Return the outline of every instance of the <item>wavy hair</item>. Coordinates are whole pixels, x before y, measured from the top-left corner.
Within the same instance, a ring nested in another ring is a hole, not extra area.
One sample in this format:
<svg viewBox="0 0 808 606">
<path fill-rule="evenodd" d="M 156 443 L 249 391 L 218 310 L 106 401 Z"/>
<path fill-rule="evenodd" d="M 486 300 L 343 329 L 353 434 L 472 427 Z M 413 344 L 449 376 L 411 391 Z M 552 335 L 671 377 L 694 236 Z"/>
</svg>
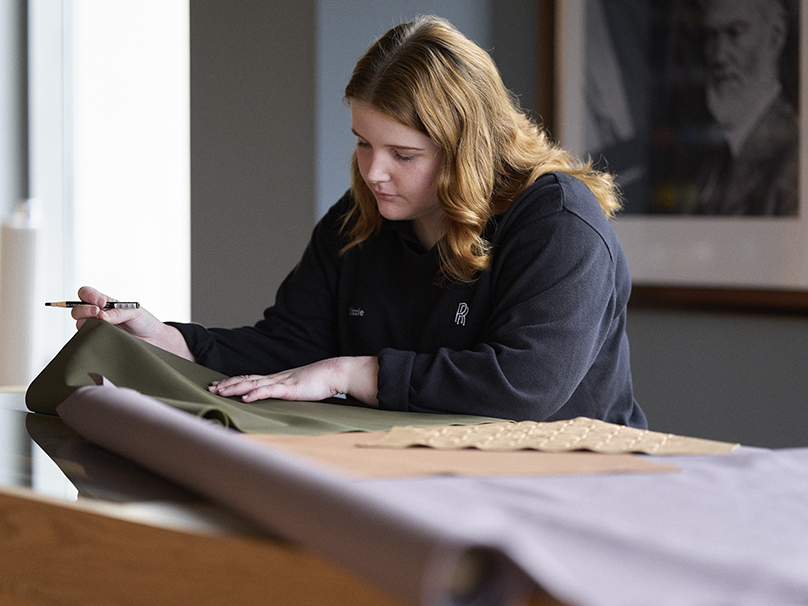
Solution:
<svg viewBox="0 0 808 606">
<path fill-rule="evenodd" d="M 423 16 L 393 28 L 380 38 L 358 61 L 345 91 L 345 102 L 360 101 L 400 123 L 428 135 L 443 150 L 443 162 L 437 178 L 437 198 L 444 213 L 445 235 L 438 243 L 443 278 L 456 283 L 471 283 L 490 266 L 490 244 L 483 236 L 486 226 L 494 215 L 504 212 L 517 196 L 540 176 L 551 171 L 561 171 L 581 179 L 594 193 L 607 216 L 613 215 L 620 207 L 619 196 L 612 175 L 594 169 L 591 161 L 581 161 L 553 143 L 544 130 L 522 112 L 514 95 L 505 88 L 497 68 L 488 53 L 464 36 L 446 20 L 432 16 Z M 381 218 L 373 195 L 361 176 L 355 151 L 351 165 L 351 186 L 354 202 L 342 225 L 348 237 L 343 253 L 365 241 L 380 228 Z"/>
</svg>

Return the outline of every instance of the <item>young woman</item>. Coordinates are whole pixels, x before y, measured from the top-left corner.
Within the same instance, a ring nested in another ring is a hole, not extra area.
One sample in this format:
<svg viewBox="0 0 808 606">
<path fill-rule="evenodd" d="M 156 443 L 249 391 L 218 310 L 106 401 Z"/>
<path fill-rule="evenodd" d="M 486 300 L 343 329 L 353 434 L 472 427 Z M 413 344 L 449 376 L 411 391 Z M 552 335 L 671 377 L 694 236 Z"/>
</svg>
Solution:
<svg viewBox="0 0 808 606">
<path fill-rule="evenodd" d="M 92 305 L 72 309 L 78 325 L 96 315 L 147 341 L 233 377 L 211 386 L 212 392 L 251 401 L 266 398 L 316 400 L 344 393 L 366 404 L 390 410 L 447 412 L 541 421 L 585 416 L 645 428 L 645 417 L 633 397 L 625 323 L 631 282 L 624 254 L 607 218 L 620 208 L 612 176 L 597 171 L 551 143 L 541 128 L 526 117 L 505 87 L 490 56 L 443 19 L 425 16 L 391 29 L 359 59 L 345 93 L 357 142 L 351 168 L 352 187 L 318 224 L 301 261 L 281 285 L 275 303 L 253 327 L 211 330 L 195 324 L 162 323 L 144 310 L 101 310 L 109 298 L 92 288 L 80 288 L 79 297 Z"/>
</svg>

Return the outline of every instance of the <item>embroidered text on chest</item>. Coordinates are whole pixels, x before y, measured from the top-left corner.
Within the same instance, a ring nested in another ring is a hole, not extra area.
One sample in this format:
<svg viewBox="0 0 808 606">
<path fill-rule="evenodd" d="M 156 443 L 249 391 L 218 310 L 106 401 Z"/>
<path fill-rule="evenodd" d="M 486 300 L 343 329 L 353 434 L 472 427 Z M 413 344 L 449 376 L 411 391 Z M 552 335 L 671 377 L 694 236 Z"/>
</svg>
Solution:
<svg viewBox="0 0 808 606">
<path fill-rule="evenodd" d="M 365 313 L 363 309 L 354 307 L 350 307 L 349 310 L 349 315 L 352 316 L 360 317 L 364 316 Z"/>
<path fill-rule="evenodd" d="M 469 311 L 469 308 L 466 302 L 461 302 L 458 307 L 455 317 L 455 324 L 465 326 L 466 318 Z"/>
</svg>

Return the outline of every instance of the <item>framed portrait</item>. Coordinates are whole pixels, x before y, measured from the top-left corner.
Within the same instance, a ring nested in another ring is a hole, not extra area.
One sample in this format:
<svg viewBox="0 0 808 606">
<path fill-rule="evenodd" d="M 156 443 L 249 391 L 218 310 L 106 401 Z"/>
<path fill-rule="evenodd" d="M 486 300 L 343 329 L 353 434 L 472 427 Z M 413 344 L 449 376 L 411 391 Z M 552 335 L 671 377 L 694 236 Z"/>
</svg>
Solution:
<svg viewBox="0 0 808 606">
<path fill-rule="evenodd" d="M 554 92 L 541 113 L 553 136 L 566 148 L 615 174 L 624 198 L 624 210 L 612 221 L 626 252 L 638 298 L 665 298 L 672 302 L 808 312 L 808 156 L 805 152 L 807 110 L 801 85 L 806 79 L 808 36 L 803 36 L 808 12 L 800 0 L 557 0 L 545 2 L 543 39 L 552 39 L 552 68 L 544 66 L 544 89 Z"/>
</svg>

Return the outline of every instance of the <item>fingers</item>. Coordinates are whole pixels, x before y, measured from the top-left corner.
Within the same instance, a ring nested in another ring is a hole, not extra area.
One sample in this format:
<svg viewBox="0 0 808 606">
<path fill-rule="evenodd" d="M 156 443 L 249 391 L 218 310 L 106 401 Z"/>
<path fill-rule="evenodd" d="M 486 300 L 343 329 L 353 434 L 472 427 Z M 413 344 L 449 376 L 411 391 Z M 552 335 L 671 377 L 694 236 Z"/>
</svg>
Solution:
<svg viewBox="0 0 808 606">
<path fill-rule="evenodd" d="M 82 286 L 78 291 L 79 300 L 87 303 L 89 305 L 81 305 L 72 308 L 71 313 L 72 318 L 76 320 L 77 329 L 89 318 L 98 317 L 102 317 L 102 311 L 107 302 L 113 300 L 96 289 L 88 286 Z"/>
<path fill-rule="evenodd" d="M 92 287 L 86 286 L 82 286 L 78 291 L 78 296 L 80 300 L 86 302 L 99 308 L 103 308 L 108 301 L 115 301 L 111 298 Z"/>
<path fill-rule="evenodd" d="M 241 396 L 243 401 L 248 402 L 266 398 L 319 401 L 333 396 L 339 393 L 346 393 L 340 389 L 342 385 L 339 370 L 341 366 L 338 358 L 331 358 L 271 375 L 241 375 L 217 382 L 210 387 L 210 392 L 225 396 Z"/>
<path fill-rule="evenodd" d="M 246 403 L 267 399 L 294 400 L 298 400 L 295 389 L 287 385 L 280 383 L 275 383 L 270 385 L 260 386 L 244 394 L 241 398 Z"/>
<path fill-rule="evenodd" d="M 258 378 L 268 378 L 257 375 L 239 375 L 218 381 L 214 381 L 208 389 L 212 392 L 230 396 L 235 395 L 241 395 L 249 389 L 258 387 Z"/>
<path fill-rule="evenodd" d="M 248 375 L 241 375 L 218 381 L 213 382 L 208 388 L 210 392 L 227 397 L 238 395 L 242 395 L 245 393 L 244 388 L 245 384 L 253 382 Z"/>
<path fill-rule="evenodd" d="M 125 323 L 135 319 L 143 315 L 144 311 L 139 308 L 129 308 L 125 309 L 108 309 L 110 310 L 100 309 L 97 314 L 96 317 L 116 325 Z"/>
<path fill-rule="evenodd" d="M 86 305 L 80 305 L 72 308 L 71 315 L 76 321 L 76 325 L 77 329 L 81 327 L 88 318 L 98 318 L 109 322 L 113 324 L 120 324 L 136 318 L 139 314 L 139 310 L 135 309 L 122 309 L 104 310 L 106 303 L 118 300 L 104 294 L 92 287 L 86 286 L 82 286 L 78 291 L 78 299 L 88 304 Z"/>
<path fill-rule="evenodd" d="M 296 382 L 292 380 L 289 373 L 280 373 L 275 375 L 264 376 L 260 375 L 242 375 L 215 382 L 209 386 L 209 392 L 225 397 L 241 396 L 243 401 L 248 402 L 269 398 L 294 400 L 296 393 Z"/>
</svg>

